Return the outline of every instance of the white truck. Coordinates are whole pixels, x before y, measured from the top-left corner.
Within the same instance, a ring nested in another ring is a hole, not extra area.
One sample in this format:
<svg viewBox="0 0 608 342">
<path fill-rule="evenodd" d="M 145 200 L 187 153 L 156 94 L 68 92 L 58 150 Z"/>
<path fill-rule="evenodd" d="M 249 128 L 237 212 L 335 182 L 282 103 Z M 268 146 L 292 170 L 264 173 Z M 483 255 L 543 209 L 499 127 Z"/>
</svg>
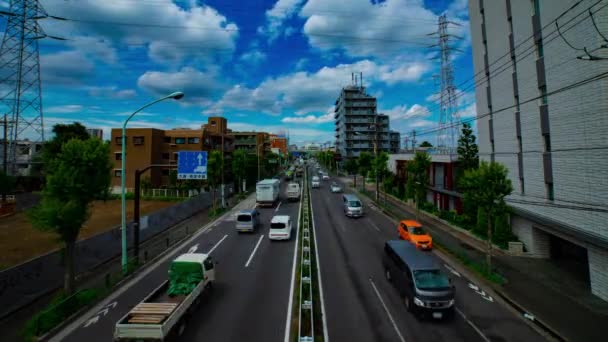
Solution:
<svg viewBox="0 0 608 342">
<path fill-rule="evenodd" d="M 289 183 L 288 183 L 286 191 L 288 200 L 293 201 L 291 200 L 298 201 L 300 198 L 300 187 L 299 183 L 293 182 Z"/>
<path fill-rule="evenodd" d="M 256 184 L 256 203 L 260 206 L 272 206 L 278 201 L 279 195 L 279 187 L 280 189 L 279 181 L 275 179 L 264 179 Z"/>
<path fill-rule="evenodd" d="M 176 285 L 167 280 L 157 288 L 116 323 L 114 333 L 114 342 L 149 341 L 165 341 L 173 339 L 177 340 L 184 332 L 188 318 L 199 303 L 201 295 L 205 289 L 211 288 L 212 284 L 215 280 L 214 263 L 207 254 L 199 253 L 187 253 L 181 255 L 171 263 L 171 273 L 177 268 L 194 270 L 201 278 L 196 285 L 190 284 L 190 286 L 194 286 L 188 294 L 169 295 L 170 287 Z"/>
</svg>

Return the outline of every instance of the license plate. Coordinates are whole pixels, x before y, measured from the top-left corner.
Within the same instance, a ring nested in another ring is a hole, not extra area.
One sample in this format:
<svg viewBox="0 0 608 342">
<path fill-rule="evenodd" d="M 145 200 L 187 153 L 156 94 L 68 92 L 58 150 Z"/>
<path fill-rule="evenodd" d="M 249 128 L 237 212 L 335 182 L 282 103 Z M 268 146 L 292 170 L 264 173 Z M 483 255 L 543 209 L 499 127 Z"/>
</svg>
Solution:
<svg viewBox="0 0 608 342">
<path fill-rule="evenodd" d="M 441 319 L 443 316 L 444 315 L 440 312 L 433 312 L 432 315 L 433 318 L 436 319 Z"/>
</svg>

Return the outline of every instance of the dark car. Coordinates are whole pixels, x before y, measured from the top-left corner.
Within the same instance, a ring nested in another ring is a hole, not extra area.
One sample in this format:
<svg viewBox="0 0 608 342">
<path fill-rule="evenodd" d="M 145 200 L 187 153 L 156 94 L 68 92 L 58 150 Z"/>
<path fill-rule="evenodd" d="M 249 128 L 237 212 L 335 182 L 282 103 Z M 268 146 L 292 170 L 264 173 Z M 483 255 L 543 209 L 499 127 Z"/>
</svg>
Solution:
<svg viewBox="0 0 608 342">
<path fill-rule="evenodd" d="M 385 243 L 383 262 L 386 277 L 396 288 L 404 299 L 407 310 L 418 316 L 427 316 L 438 319 L 445 318 L 450 318 L 454 315 L 455 289 L 450 279 L 440 268 L 429 254 L 420 251 L 412 244 L 407 241 L 397 240 L 390 240 Z"/>
</svg>

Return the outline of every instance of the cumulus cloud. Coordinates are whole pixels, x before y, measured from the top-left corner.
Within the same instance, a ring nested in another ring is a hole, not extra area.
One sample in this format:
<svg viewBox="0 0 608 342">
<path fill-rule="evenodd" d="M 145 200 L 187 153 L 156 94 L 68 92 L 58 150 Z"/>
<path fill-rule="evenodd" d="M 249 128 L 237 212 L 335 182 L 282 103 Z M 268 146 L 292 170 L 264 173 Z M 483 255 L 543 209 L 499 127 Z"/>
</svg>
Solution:
<svg viewBox="0 0 608 342">
<path fill-rule="evenodd" d="M 395 106 L 392 109 L 380 111 L 388 115 L 391 120 L 391 122 L 399 120 L 405 120 L 415 118 L 423 118 L 428 117 L 432 114 L 427 107 L 416 104 L 408 108 L 406 105 Z"/>
<path fill-rule="evenodd" d="M 302 116 L 290 117 L 286 117 L 281 120 L 284 123 L 295 123 L 312 124 L 316 124 L 330 122 L 334 120 L 334 112 L 329 112 L 322 115 L 317 116 L 313 115 Z"/>
<path fill-rule="evenodd" d="M 278 0 L 271 9 L 265 12 L 266 21 L 263 27 L 258 28 L 258 32 L 267 36 L 270 43 L 283 34 L 287 36 L 292 35 L 295 29 L 292 27 L 284 27 L 284 22 L 294 16 L 300 9 L 304 0 Z"/>
<path fill-rule="evenodd" d="M 76 85 L 82 83 L 82 81 L 90 77 L 94 71 L 94 64 L 81 53 L 77 51 L 61 51 L 61 52 L 46 54 L 40 56 L 42 73 L 42 79 L 44 83 L 50 83 L 68 85 Z"/>
<path fill-rule="evenodd" d="M 73 104 L 69 104 L 71 105 L 62 105 L 46 107 L 44 110 L 47 113 L 78 113 L 82 111 L 84 107 L 81 105 Z"/>
<path fill-rule="evenodd" d="M 137 93 L 134 89 L 120 89 L 116 86 L 110 86 L 98 87 L 89 87 L 88 90 L 89 95 L 95 97 L 103 97 L 117 99 L 127 99 L 134 98 Z"/>
<path fill-rule="evenodd" d="M 339 93 L 342 86 L 346 85 L 350 80 L 352 72 L 363 72 L 366 84 L 374 84 L 383 83 L 391 85 L 402 83 L 414 82 L 420 79 L 428 67 L 417 62 L 405 62 L 405 64 L 378 64 L 369 60 L 364 60 L 351 64 L 341 64 L 334 67 L 324 67 L 314 72 L 299 71 L 294 73 L 267 79 L 254 88 L 250 88 L 243 85 L 237 85 L 228 90 L 217 104 L 213 110 L 220 110 L 228 108 L 257 111 L 273 115 L 279 115 L 283 109 L 290 108 L 300 115 L 326 110 L 328 105 L 332 105 Z"/>
<path fill-rule="evenodd" d="M 184 92 L 185 96 L 180 102 L 189 104 L 208 105 L 211 99 L 224 89 L 223 83 L 218 80 L 218 76 L 216 71 L 212 69 L 204 72 L 190 67 L 185 67 L 178 71 L 172 72 L 148 71 L 139 77 L 137 83 L 139 87 L 157 96 L 161 96 L 169 94 L 175 91 L 180 91 Z"/>
<path fill-rule="evenodd" d="M 75 21 L 45 21 L 41 23 L 47 33 L 58 36 L 69 37 L 73 31 L 92 37 L 87 39 L 92 40 L 106 39 L 115 44 L 125 44 L 147 48 L 149 57 L 158 62 L 165 63 L 177 63 L 188 57 L 206 59 L 215 52 L 222 53 L 234 51 L 235 41 L 238 36 L 238 27 L 212 7 L 191 2 L 187 8 L 179 6 L 171 0 L 156 0 L 153 5 L 142 5 L 138 1 L 128 0 L 66 2 L 62 0 L 45 0 L 44 5 L 48 13 L 55 13 L 70 19 L 79 19 Z M 78 48 L 86 49 L 96 47 L 84 45 Z M 98 42 L 97 48 L 101 48 Z"/>
<path fill-rule="evenodd" d="M 266 54 L 258 50 L 251 50 L 241 55 L 240 60 L 247 62 L 251 64 L 256 65 L 262 62 L 267 58 Z"/>
</svg>

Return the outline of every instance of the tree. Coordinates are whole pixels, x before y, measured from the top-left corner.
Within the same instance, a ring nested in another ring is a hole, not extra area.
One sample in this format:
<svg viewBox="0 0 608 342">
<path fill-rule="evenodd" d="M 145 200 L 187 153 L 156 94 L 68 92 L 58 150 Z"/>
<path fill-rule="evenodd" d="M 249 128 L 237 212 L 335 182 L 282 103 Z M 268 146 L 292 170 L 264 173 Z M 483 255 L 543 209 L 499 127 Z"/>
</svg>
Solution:
<svg viewBox="0 0 608 342">
<path fill-rule="evenodd" d="M 10 193 L 14 190 L 15 184 L 15 178 L 7 174 L 2 171 L 0 171 L 0 194 L 2 194 L 2 201 L 6 201 L 6 195 Z"/>
<path fill-rule="evenodd" d="M 424 141 L 418 146 L 423 147 L 427 147 L 429 148 L 434 146 L 430 143 L 431 142 L 426 141 Z"/>
<path fill-rule="evenodd" d="M 214 213 L 216 209 L 216 190 L 219 185 L 221 181 L 221 174 L 222 154 L 219 150 L 214 150 L 210 152 L 207 163 L 207 179 L 208 183 L 211 188 L 212 192 L 212 197 L 213 209 Z"/>
<path fill-rule="evenodd" d="M 488 271 L 491 271 L 492 245 L 492 225 L 496 217 L 504 213 L 506 209 L 504 198 L 510 194 L 513 190 L 511 181 L 507 178 L 508 172 L 507 168 L 503 165 L 499 163 L 482 161 L 477 169 L 472 169 L 465 171 L 464 175 L 460 182 L 462 188 L 465 196 L 465 200 L 473 201 L 476 205 L 484 211 L 487 222 L 487 247 L 486 264 Z"/>
<path fill-rule="evenodd" d="M 431 158 L 429 154 L 423 151 L 417 151 L 412 162 L 409 165 L 410 178 L 412 183 L 411 186 L 413 188 L 415 204 L 418 212 L 421 204 L 425 201 L 427 188 L 429 183 L 428 171 L 431 164 Z"/>
<path fill-rule="evenodd" d="M 247 153 L 243 150 L 235 150 L 232 155 L 232 170 L 233 174 L 237 181 L 237 189 L 241 189 L 241 185 L 243 180 L 246 176 L 247 170 L 246 165 L 247 167 Z"/>
<path fill-rule="evenodd" d="M 88 218 L 90 213 L 90 203 L 106 191 L 110 185 L 112 165 L 108 157 L 110 153 L 110 146 L 99 139 L 80 140 L 74 138 L 61 145 L 60 152 L 52 159 L 45 159 L 46 184 L 43 189 L 41 203 L 28 212 L 28 216 L 34 227 L 39 230 L 52 232 L 58 235 L 64 246 L 65 256 L 64 291 L 66 295 L 72 294 L 74 289 L 74 256 L 76 242 L 81 228 Z"/>
<path fill-rule="evenodd" d="M 372 155 L 368 152 L 361 152 L 359 157 L 358 160 L 359 174 L 363 175 L 364 177 L 363 185 L 365 186 L 365 178 L 368 174 L 372 167 Z"/>
<path fill-rule="evenodd" d="M 389 173 L 388 167 L 387 162 L 388 164 L 389 157 L 388 153 L 384 152 L 380 152 L 378 155 L 373 158 L 372 163 L 372 174 L 374 177 L 377 170 L 378 174 L 378 177 L 381 179 L 387 174 Z"/>
<path fill-rule="evenodd" d="M 478 147 L 476 143 L 476 137 L 473 132 L 469 123 L 464 123 L 462 129 L 460 137 L 459 137 L 457 150 L 459 163 L 462 170 L 466 170 L 475 169 L 479 166 Z"/>
<path fill-rule="evenodd" d="M 73 139 L 82 140 L 86 140 L 90 138 L 90 136 L 86 130 L 86 127 L 78 122 L 75 122 L 71 124 L 57 124 L 53 126 L 54 138 L 44 143 L 42 150 L 42 161 L 51 160 L 61 152 L 63 144 Z"/>
<path fill-rule="evenodd" d="M 354 184 L 355 189 L 357 185 L 356 180 L 358 168 L 358 162 L 356 158 L 348 158 L 346 162 L 344 166 L 344 167 L 348 174 L 353 174 Z"/>
</svg>

